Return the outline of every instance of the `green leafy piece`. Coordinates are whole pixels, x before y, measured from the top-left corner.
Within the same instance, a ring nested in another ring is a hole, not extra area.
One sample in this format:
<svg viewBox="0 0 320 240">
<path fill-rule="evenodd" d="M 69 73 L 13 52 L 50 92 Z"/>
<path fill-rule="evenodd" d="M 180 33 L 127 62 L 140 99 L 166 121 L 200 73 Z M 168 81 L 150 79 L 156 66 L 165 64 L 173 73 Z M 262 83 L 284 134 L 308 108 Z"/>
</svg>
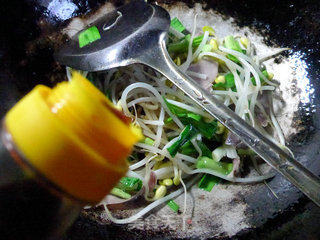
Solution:
<svg viewBox="0 0 320 240">
<path fill-rule="evenodd" d="M 193 118 L 187 117 L 179 117 L 179 118 L 184 125 L 190 124 L 196 128 L 202 135 L 208 139 L 213 139 L 215 135 L 215 133 L 217 129 L 217 121 L 215 120 L 212 121 L 207 123 L 202 119 L 201 119 L 198 121 Z"/>
<path fill-rule="evenodd" d="M 212 158 L 212 153 L 210 149 L 205 145 L 207 144 L 205 144 L 201 141 L 197 141 L 197 143 L 202 152 L 202 156 L 210 158 Z"/>
<path fill-rule="evenodd" d="M 125 192 L 130 193 L 139 191 L 142 187 L 142 185 L 143 185 L 141 180 L 137 178 L 131 177 L 124 177 L 122 178 L 121 178 L 116 187 L 117 188 Z"/>
<path fill-rule="evenodd" d="M 211 52 L 211 51 L 213 48 L 214 47 L 210 44 L 205 44 L 202 49 L 201 51 L 204 52 Z"/>
<path fill-rule="evenodd" d="M 172 43 L 168 45 L 168 52 L 173 53 L 184 53 L 188 51 L 189 41 L 190 43 L 191 38 L 190 33 L 180 40 L 180 41 Z M 192 43 L 192 47 L 195 48 L 199 46 L 202 41 L 203 37 L 203 35 L 201 35 L 199 36 L 194 38 Z"/>
<path fill-rule="evenodd" d="M 97 27 L 95 26 L 93 26 L 81 32 L 78 37 L 79 47 L 81 48 L 87 45 L 100 39 L 101 39 L 101 36 Z"/>
<path fill-rule="evenodd" d="M 188 111 L 188 110 L 181 108 L 175 105 L 170 103 L 164 98 L 164 100 L 170 111 L 179 118 L 184 125 L 186 125 L 190 124 L 199 131 L 202 135 L 208 139 L 212 139 L 216 137 L 215 133 L 217 129 L 217 122 L 218 121 L 214 120 L 210 122 L 207 122 L 203 120 L 202 116 Z M 172 118 L 168 118 L 165 122 L 166 124 L 172 122 Z"/>
<path fill-rule="evenodd" d="M 183 32 L 186 28 L 184 26 L 179 20 L 177 17 L 176 17 L 172 19 L 170 25 L 171 27 L 175 29 L 175 30 L 179 32 Z"/>
<path fill-rule="evenodd" d="M 231 36 L 226 36 L 224 40 L 224 44 L 226 48 L 237 51 L 242 53 L 242 48 L 241 48 L 239 43 L 234 37 L 230 35 Z"/>
<path fill-rule="evenodd" d="M 144 139 L 144 143 L 148 145 L 152 145 L 151 146 L 154 144 L 154 140 L 148 137 L 147 137 Z"/>
<path fill-rule="evenodd" d="M 186 143 L 180 148 L 182 154 L 187 155 L 189 156 L 198 154 L 198 152 L 190 141 Z M 201 141 L 197 140 L 197 143 L 202 152 L 202 156 L 206 156 L 207 157 L 212 158 L 212 153 L 210 149 Z"/>
<path fill-rule="evenodd" d="M 242 48 L 241 48 L 239 43 L 234 37 L 230 35 L 230 36 L 225 37 L 224 42 L 225 47 L 229 49 L 237 51 L 243 53 Z M 228 54 L 227 57 L 228 58 L 233 61 L 237 63 L 240 63 L 240 61 L 234 56 L 230 54 Z"/>
<path fill-rule="evenodd" d="M 190 141 L 186 142 L 182 147 L 181 145 L 180 151 L 182 154 L 190 156 L 193 155 L 197 154 L 198 152 L 195 148 L 191 142 L 192 141 Z"/>
<path fill-rule="evenodd" d="M 172 43 L 168 45 L 168 52 L 171 53 L 183 53 L 187 51 L 189 43 L 188 38 L 187 40 L 187 36 L 191 36 L 189 35 L 186 36 L 186 37 L 181 39 L 180 41 Z"/>
<path fill-rule="evenodd" d="M 187 142 L 191 140 L 198 132 L 191 124 L 190 124 L 186 126 L 180 134 L 177 140 L 168 148 L 167 149 L 171 156 L 174 157 L 182 146 Z"/>
<path fill-rule="evenodd" d="M 213 189 L 214 186 L 218 184 L 221 180 L 221 179 L 215 176 L 209 174 L 205 174 L 199 182 L 198 185 L 199 188 L 209 192 Z"/>
<path fill-rule="evenodd" d="M 267 79 L 269 76 L 268 72 L 265 70 L 263 70 L 262 73 Z M 254 86 L 256 86 L 256 82 L 254 77 L 251 77 L 251 80 Z M 263 80 L 263 78 L 260 77 L 261 86 L 262 85 L 266 82 Z"/>
<path fill-rule="evenodd" d="M 180 207 L 179 206 L 174 200 L 169 200 L 167 203 L 167 205 L 171 208 L 169 209 L 173 209 L 171 210 L 177 213 L 178 212 Z"/>
<path fill-rule="evenodd" d="M 213 88 L 216 89 L 222 88 L 225 89 L 231 88 L 232 91 L 236 91 L 234 76 L 232 73 L 229 73 L 225 75 L 225 83 L 217 83 L 213 85 Z M 262 73 L 267 79 L 269 77 L 269 73 L 265 70 L 263 70 Z M 255 86 L 256 86 L 256 82 L 254 77 L 251 77 L 252 84 Z M 261 85 L 265 84 L 265 81 L 260 76 L 260 79 Z"/>
<path fill-rule="evenodd" d="M 128 199 L 132 197 L 131 196 L 129 193 L 127 193 L 124 191 L 116 187 L 115 187 L 111 190 L 110 194 L 111 192 L 111 194 L 124 199 Z"/>
<path fill-rule="evenodd" d="M 226 57 L 232 61 L 238 64 L 242 63 L 238 60 L 238 58 L 230 54 L 226 54 L 228 55 Z"/>
<path fill-rule="evenodd" d="M 205 157 L 200 157 L 197 162 L 196 165 L 196 167 L 200 169 L 203 168 L 210 169 L 225 175 L 227 175 L 231 172 L 233 168 L 233 163 L 219 162 L 211 158 Z"/>
<path fill-rule="evenodd" d="M 168 102 L 168 101 L 164 96 L 163 99 L 170 111 L 175 115 L 181 114 L 185 114 L 190 113 L 188 110 L 184 109 L 173 104 Z"/>
</svg>

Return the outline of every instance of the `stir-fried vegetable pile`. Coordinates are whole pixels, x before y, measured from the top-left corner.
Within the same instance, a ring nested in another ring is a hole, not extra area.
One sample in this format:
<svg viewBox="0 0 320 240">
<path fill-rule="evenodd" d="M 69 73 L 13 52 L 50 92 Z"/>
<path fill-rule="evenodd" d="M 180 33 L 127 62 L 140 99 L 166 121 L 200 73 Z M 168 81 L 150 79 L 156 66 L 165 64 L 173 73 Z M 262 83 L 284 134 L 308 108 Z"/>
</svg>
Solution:
<svg viewBox="0 0 320 240">
<path fill-rule="evenodd" d="M 236 136 L 229 132 L 226 128 L 197 105 L 180 90 L 175 87 L 170 81 L 149 67 L 137 64 L 131 66 L 114 69 L 101 73 L 89 73 L 87 77 L 98 87 L 128 116 L 132 118 L 133 123 L 141 128 L 145 138 L 140 142 L 136 144 L 134 150 L 128 160 L 130 165 L 128 173 L 110 193 L 129 202 L 134 196 L 143 194 L 145 198 L 152 203 L 136 214 L 126 219 L 114 219 L 108 210 L 111 219 L 117 223 L 126 223 L 131 222 L 143 215 L 158 205 L 166 202 L 173 211 L 178 212 L 179 207 L 172 199 L 185 191 L 188 187 L 197 182 L 200 188 L 209 191 L 222 180 L 226 181 L 248 183 L 264 181 L 274 175 L 260 172 L 250 177 L 241 175 L 241 169 L 246 167 L 243 163 L 245 158 L 251 158 L 257 167 L 254 153 L 243 144 Z M 272 107 L 272 93 L 278 85 L 273 79 L 273 74 L 267 71 L 257 55 L 254 46 L 247 37 L 226 36 L 222 39 L 216 38 L 214 29 L 209 26 L 204 26 L 199 36 L 195 36 L 196 25 L 190 34 L 178 19 L 174 18 L 171 24 L 167 48 L 170 55 L 177 66 L 227 106 L 234 110 L 239 116 L 281 147 L 285 145 L 284 137 L 274 115 Z M 198 176 L 190 178 L 191 174 Z"/>
</svg>

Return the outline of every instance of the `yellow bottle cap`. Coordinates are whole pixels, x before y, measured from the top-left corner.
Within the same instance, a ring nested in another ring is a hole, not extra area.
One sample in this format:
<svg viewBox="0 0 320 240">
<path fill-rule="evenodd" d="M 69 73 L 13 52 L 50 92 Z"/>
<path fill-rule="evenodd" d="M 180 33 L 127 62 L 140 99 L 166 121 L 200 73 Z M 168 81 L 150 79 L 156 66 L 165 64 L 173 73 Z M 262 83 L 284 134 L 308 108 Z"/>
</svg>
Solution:
<svg viewBox="0 0 320 240">
<path fill-rule="evenodd" d="M 141 133 L 132 127 L 129 120 L 111 104 L 109 100 L 87 80 L 78 73 L 74 72 L 71 82 L 62 82 L 52 89 L 42 85 L 38 85 L 9 111 L 5 118 L 5 124 L 17 148 L 30 163 L 50 180 L 65 191 L 80 200 L 93 203 L 99 202 L 111 189 L 125 173 L 128 167 L 126 160 L 133 146 L 141 137 Z"/>
</svg>

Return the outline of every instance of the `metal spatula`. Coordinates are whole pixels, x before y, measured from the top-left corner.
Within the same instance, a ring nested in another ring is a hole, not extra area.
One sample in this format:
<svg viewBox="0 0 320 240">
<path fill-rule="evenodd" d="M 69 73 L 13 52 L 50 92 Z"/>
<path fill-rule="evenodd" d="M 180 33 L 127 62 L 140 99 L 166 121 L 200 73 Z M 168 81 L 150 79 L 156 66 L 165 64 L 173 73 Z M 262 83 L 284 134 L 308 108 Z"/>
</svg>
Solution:
<svg viewBox="0 0 320 240">
<path fill-rule="evenodd" d="M 217 119 L 249 146 L 261 157 L 297 187 L 318 205 L 320 206 L 320 179 L 308 170 L 298 162 L 244 121 L 231 110 L 221 103 L 213 96 L 203 89 L 192 79 L 180 71 L 172 61 L 166 50 L 165 40 L 170 24 L 170 17 L 167 11 L 160 7 L 155 5 L 148 4 L 143 1 L 134 1 L 106 15 L 95 22 L 91 25 L 90 30 L 96 35 L 85 35 L 85 32 L 81 32 L 55 54 L 55 58 L 61 63 L 75 69 L 89 71 L 99 71 L 135 63 L 141 63 L 149 66 L 155 69 L 164 75 L 211 115 Z M 79 44 L 80 39 L 85 41 Z"/>
</svg>

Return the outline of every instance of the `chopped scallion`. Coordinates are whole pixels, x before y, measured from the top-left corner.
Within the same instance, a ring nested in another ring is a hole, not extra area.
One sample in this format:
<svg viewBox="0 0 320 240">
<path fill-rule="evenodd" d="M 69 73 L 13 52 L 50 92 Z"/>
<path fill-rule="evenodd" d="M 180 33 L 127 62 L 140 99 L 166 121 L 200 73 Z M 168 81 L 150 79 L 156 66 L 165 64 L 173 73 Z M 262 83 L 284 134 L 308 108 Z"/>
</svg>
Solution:
<svg viewBox="0 0 320 240">
<path fill-rule="evenodd" d="M 110 194 L 111 192 L 111 194 L 124 199 L 130 199 L 131 197 L 132 196 L 128 193 L 127 193 L 124 191 L 116 187 L 115 187 L 111 190 Z"/>
<path fill-rule="evenodd" d="M 80 49 L 81 48 L 91 43 L 100 39 L 101 37 L 101 36 L 97 27 L 95 26 L 93 26 L 81 32 L 78 37 L 79 45 Z"/>
<path fill-rule="evenodd" d="M 174 200 L 169 200 L 167 203 L 167 204 L 170 208 L 171 209 L 175 212 L 177 213 L 178 212 L 180 207 L 179 206 Z"/>
<path fill-rule="evenodd" d="M 116 187 L 123 191 L 128 192 L 130 193 L 139 191 L 142 187 L 142 181 L 140 179 L 132 177 L 124 177 L 122 178 L 121 178 Z"/>
<path fill-rule="evenodd" d="M 171 22 L 170 26 L 175 29 L 175 30 L 179 32 L 183 32 L 185 29 L 185 28 L 182 23 L 181 23 L 177 17 L 176 17 L 172 19 Z"/>
<path fill-rule="evenodd" d="M 201 169 L 202 168 L 212 169 L 213 170 L 225 175 L 227 175 L 231 172 L 233 168 L 233 164 L 232 163 L 220 162 L 216 161 L 213 159 L 206 157 L 200 157 L 197 162 L 196 167 Z"/>
<path fill-rule="evenodd" d="M 221 179 L 215 176 L 209 174 L 205 174 L 200 181 L 198 185 L 199 188 L 209 192 L 213 189 L 213 187 L 221 181 Z"/>
<path fill-rule="evenodd" d="M 167 149 L 171 156 L 174 157 L 182 146 L 187 142 L 191 140 L 198 132 L 191 124 L 188 124 L 180 134 L 177 140 L 169 147 Z"/>
</svg>

